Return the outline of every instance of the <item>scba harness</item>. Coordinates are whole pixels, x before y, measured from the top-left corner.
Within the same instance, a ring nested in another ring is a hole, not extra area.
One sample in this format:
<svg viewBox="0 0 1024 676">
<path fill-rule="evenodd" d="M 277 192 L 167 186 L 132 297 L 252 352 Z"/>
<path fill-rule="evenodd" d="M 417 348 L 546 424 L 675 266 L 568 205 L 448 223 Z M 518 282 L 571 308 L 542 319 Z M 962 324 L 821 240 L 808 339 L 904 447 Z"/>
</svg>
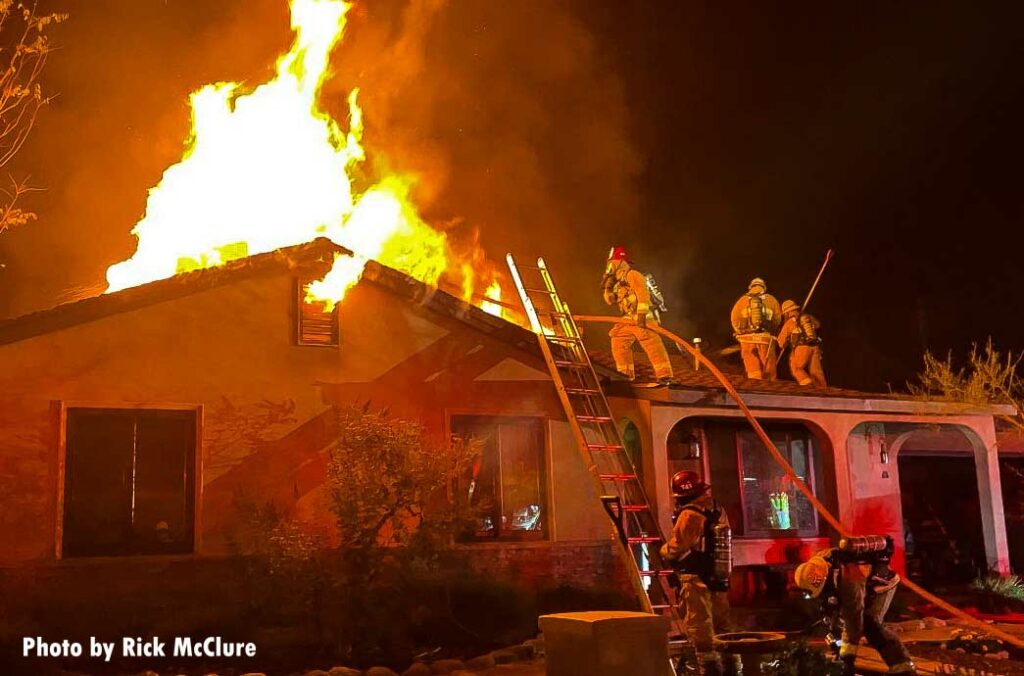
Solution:
<svg viewBox="0 0 1024 676">
<path fill-rule="evenodd" d="M 719 591 L 724 592 L 729 590 L 729 580 L 732 568 L 731 529 L 722 520 L 723 511 L 716 501 L 710 509 L 704 509 L 696 505 L 685 505 L 674 515 L 674 522 L 685 512 L 697 513 L 704 517 L 703 533 L 699 547 L 693 549 L 682 559 L 675 564 L 676 573 L 697 575 L 710 591 Z"/>
</svg>

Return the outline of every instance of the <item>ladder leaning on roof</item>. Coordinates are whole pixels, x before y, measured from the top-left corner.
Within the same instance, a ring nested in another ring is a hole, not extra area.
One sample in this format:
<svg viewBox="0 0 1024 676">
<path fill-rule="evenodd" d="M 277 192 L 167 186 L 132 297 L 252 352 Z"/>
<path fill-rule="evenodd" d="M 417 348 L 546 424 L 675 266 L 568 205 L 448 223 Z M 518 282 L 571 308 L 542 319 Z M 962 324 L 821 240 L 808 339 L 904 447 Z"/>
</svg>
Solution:
<svg viewBox="0 0 1024 676">
<path fill-rule="evenodd" d="M 519 267 L 509 253 L 506 259 L 532 328 L 537 335 L 539 344 L 585 465 L 593 478 L 603 505 L 617 531 L 635 590 L 645 610 L 669 616 L 675 630 L 680 626 L 670 582 L 674 571 L 663 563 L 659 551 L 664 539 L 658 521 L 624 445 L 599 380 L 568 306 L 561 299 L 543 259 L 538 258 L 536 267 Z"/>
</svg>

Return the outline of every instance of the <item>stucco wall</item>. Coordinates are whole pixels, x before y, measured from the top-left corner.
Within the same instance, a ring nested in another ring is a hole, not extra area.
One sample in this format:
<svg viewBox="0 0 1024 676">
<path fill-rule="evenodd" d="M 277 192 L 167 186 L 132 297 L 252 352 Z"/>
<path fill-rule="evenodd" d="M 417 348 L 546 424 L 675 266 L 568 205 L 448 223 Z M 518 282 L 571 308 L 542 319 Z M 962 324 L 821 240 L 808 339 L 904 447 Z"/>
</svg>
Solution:
<svg viewBox="0 0 1024 676">
<path fill-rule="evenodd" d="M 285 273 L 241 281 L 0 346 L 0 562 L 55 559 L 61 478 L 59 406 L 201 406 L 203 487 L 197 517 L 201 525 L 199 554 L 224 552 L 234 493 L 242 488 L 293 506 L 312 493 L 323 480 L 325 465 L 321 452 L 325 439 L 321 415 L 331 402 L 346 404 L 369 401 L 400 417 L 422 421 L 439 440 L 445 438 L 447 416 L 458 413 L 534 415 L 555 421 L 564 418 L 541 360 L 451 318 L 432 312 L 364 280 L 350 291 L 340 308 L 341 348 L 306 347 L 293 345 L 293 278 Z M 606 540 L 608 530 L 565 425 L 552 425 L 548 450 L 550 498 L 555 506 L 553 534 L 561 540 Z"/>
</svg>

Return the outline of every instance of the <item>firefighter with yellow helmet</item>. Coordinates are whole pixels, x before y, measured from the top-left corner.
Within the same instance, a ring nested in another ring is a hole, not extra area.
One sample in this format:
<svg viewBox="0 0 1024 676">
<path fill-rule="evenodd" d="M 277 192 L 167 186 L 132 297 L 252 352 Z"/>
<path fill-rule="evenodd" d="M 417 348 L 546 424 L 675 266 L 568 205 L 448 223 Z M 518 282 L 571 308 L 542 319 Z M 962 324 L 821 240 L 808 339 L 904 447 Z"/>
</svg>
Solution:
<svg viewBox="0 0 1024 676">
<path fill-rule="evenodd" d="M 792 300 L 783 301 L 781 310 L 784 322 L 777 338 L 780 349 L 791 348 L 789 364 L 793 378 L 802 386 L 813 384 L 825 388 L 827 385 L 822 365 L 820 329 L 820 322 L 812 316 L 802 312 L 800 307 Z"/>
<path fill-rule="evenodd" d="M 727 514 L 712 498 L 709 492 L 710 486 L 701 480 L 700 475 L 692 471 L 679 471 L 672 477 L 672 492 L 676 502 L 675 519 L 672 534 L 660 551 L 663 561 L 675 569 L 679 585 L 678 600 L 688 640 L 693 645 L 701 672 L 705 676 L 719 676 L 724 673 L 721 655 L 713 647 L 715 628 L 730 630 L 729 608 L 727 594 L 731 562 L 731 535 Z M 727 663 L 731 673 L 735 672 L 735 661 Z"/>
<path fill-rule="evenodd" d="M 604 301 L 608 304 L 617 306 L 624 317 L 633 320 L 636 324 L 615 324 L 609 333 L 612 353 L 617 369 L 631 380 L 635 380 L 635 370 L 633 358 L 633 345 L 638 342 L 650 360 L 657 380 L 665 385 L 674 381 L 674 375 L 667 351 L 659 335 L 650 330 L 649 326 L 659 324 L 660 319 L 659 312 L 660 298 L 653 298 L 649 278 L 632 267 L 628 254 L 623 247 L 613 247 L 610 252 L 602 285 Z"/>
<path fill-rule="evenodd" d="M 760 278 L 754 278 L 748 286 L 748 292 L 739 298 L 733 306 L 730 317 L 735 337 L 740 346 L 740 350 L 747 377 L 753 379 L 775 380 L 776 373 L 775 333 L 778 328 L 781 316 L 780 307 L 775 297 L 767 293 L 765 281 Z"/>
<path fill-rule="evenodd" d="M 917 673 L 911 657 L 897 635 L 885 626 L 884 618 L 901 578 L 889 566 L 893 552 L 893 539 L 888 536 L 865 536 L 841 539 L 838 547 L 820 551 L 796 568 L 795 585 L 814 598 L 821 598 L 827 627 L 830 633 L 826 640 L 844 664 L 844 676 L 853 676 L 859 644 L 862 637 L 877 651 L 889 669 L 888 674 L 912 675 Z"/>
</svg>

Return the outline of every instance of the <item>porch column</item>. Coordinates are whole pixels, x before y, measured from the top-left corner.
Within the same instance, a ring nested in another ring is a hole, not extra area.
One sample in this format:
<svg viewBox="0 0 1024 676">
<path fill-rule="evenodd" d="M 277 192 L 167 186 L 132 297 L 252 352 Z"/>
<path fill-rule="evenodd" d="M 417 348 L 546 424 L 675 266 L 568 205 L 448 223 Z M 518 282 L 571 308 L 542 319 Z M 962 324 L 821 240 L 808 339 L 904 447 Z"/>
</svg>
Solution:
<svg viewBox="0 0 1024 676">
<path fill-rule="evenodd" d="M 672 529 L 671 513 L 673 504 L 673 500 L 670 494 L 670 478 L 668 473 L 667 440 L 670 431 L 677 421 L 684 417 L 683 409 L 665 406 L 651 406 L 652 462 L 654 474 L 655 497 L 657 508 L 657 517 L 664 533 L 669 534 Z"/>
<path fill-rule="evenodd" d="M 993 419 L 989 417 L 973 423 L 970 428 L 977 437 L 971 440 L 975 448 L 974 452 L 981 516 L 988 567 L 1004 576 L 1010 574 L 1009 553 L 1001 485 L 1001 478 L 995 429 Z"/>
</svg>

